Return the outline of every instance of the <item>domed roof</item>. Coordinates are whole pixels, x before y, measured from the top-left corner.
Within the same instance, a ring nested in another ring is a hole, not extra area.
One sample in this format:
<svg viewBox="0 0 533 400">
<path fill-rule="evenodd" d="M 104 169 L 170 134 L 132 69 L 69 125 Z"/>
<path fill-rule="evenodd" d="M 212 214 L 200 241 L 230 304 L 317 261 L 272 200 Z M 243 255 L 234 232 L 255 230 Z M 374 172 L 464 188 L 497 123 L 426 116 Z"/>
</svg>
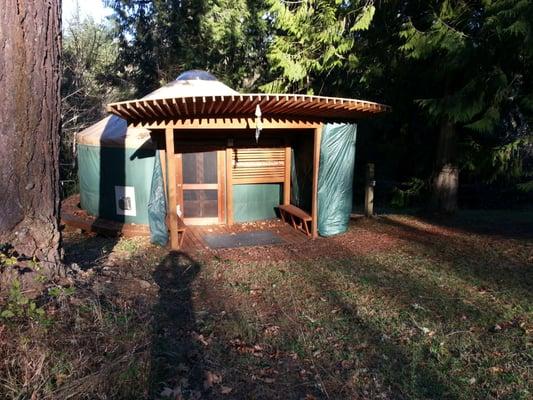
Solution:
<svg viewBox="0 0 533 400">
<path fill-rule="evenodd" d="M 203 96 L 232 95 L 239 93 L 221 82 L 214 76 L 208 72 L 199 70 L 190 70 L 179 75 L 176 80 L 171 82 L 142 98 L 143 99 L 168 98 L 185 97 L 195 96 L 199 97 Z"/>
<path fill-rule="evenodd" d="M 143 128 L 138 128 L 128 127 L 126 120 L 114 115 L 110 115 L 82 131 L 77 134 L 77 143 L 95 146 L 105 146 L 135 148 L 142 146 L 150 145 L 150 131 Z M 208 72 L 200 70 L 191 70 L 181 73 L 175 80 L 156 90 L 141 99 L 168 98 L 199 96 L 211 96 L 234 95 L 239 93 L 218 80 L 215 76 Z"/>
</svg>

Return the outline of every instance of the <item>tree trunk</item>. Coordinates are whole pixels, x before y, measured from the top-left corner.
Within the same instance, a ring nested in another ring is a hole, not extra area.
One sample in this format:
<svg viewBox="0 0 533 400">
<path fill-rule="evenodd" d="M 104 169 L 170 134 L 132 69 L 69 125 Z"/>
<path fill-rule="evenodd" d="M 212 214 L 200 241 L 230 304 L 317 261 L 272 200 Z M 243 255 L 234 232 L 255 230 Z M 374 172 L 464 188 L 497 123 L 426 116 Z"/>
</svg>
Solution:
<svg viewBox="0 0 533 400">
<path fill-rule="evenodd" d="M 446 121 L 441 124 L 436 159 L 436 168 L 433 180 L 433 193 L 432 202 L 433 208 L 437 211 L 452 214 L 457 210 L 457 196 L 459 177 L 459 171 L 456 162 L 456 128 L 450 121 Z"/>
<path fill-rule="evenodd" d="M 61 41 L 60 18 L 60 0 L 0 0 L 0 44 L 1 48 L 0 63 L 0 243 L 10 243 L 19 254 L 57 265 L 60 261 L 60 235 L 58 227 L 59 208 L 58 161 L 60 122 L 60 57 Z"/>
</svg>

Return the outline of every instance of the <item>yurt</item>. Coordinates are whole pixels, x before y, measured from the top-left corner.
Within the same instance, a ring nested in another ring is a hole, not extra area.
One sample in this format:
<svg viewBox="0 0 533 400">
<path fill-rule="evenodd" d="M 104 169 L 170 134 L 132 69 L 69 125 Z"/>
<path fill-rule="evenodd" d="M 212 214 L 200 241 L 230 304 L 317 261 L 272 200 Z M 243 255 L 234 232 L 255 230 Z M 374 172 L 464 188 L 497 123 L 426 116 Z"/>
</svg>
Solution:
<svg viewBox="0 0 533 400">
<path fill-rule="evenodd" d="M 110 115 L 77 134 L 77 154 L 80 195 L 80 206 L 90 215 L 109 220 L 133 224 L 149 224 L 148 207 L 150 199 L 155 162 L 156 151 L 150 135 L 150 130 L 143 128 L 128 127 L 126 120 L 114 115 Z M 204 71 L 187 71 L 178 76 L 176 80 L 147 95 L 143 99 L 180 96 L 228 95 L 234 95 L 238 93 L 221 82 L 211 74 Z"/>
<path fill-rule="evenodd" d="M 388 111 L 388 106 L 363 100 L 292 94 L 243 94 L 235 91 L 205 71 L 188 71 L 178 76 L 176 80 L 142 98 L 108 104 L 110 115 L 77 135 L 77 142 L 81 208 L 90 215 L 99 219 L 127 224 L 148 225 L 153 241 L 164 245 L 170 239 L 170 248 L 179 248 L 185 225 L 223 225 L 279 218 L 311 237 L 328 236 L 344 232 L 347 228 L 351 210 L 357 121 Z"/>
</svg>

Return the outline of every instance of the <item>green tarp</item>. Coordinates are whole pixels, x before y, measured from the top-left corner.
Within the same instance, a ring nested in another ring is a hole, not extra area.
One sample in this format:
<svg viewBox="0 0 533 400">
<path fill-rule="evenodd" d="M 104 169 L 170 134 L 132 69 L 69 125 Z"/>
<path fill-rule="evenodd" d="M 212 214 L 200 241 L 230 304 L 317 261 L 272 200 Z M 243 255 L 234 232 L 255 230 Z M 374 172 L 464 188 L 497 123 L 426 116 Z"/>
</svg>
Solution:
<svg viewBox="0 0 533 400">
<path fill-rule="evenodd" d="M 167 244 L 168 240 L 168 230 L 166 224 L 166 218 L 167 206 L 164 185 L 163 173 L 159 153 L 157 150 L 156 154 L 151 182 L 150 198 L 148 204 L 148 213 L 151 241 L 153 243 L 158 244 L 163 246 Z"/>
<path fill-rule="evenodd" d="M 355 160 L 355 147 L 357 124 L 326 124 L 323 129 L 322 135 L 319 170 L 318 191 L 318 231 L 321 236 L 331 236 L 345 232 L 348 227 L 352 207 L 354 166 Z"/>
</svg>

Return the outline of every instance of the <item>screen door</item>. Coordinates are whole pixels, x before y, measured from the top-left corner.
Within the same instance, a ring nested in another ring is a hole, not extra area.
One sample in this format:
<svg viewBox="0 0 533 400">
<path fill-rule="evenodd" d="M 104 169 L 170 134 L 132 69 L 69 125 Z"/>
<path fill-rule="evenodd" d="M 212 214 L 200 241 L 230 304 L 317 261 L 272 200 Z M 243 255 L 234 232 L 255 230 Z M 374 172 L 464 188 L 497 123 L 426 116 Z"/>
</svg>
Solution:
<svg viewBox="0 0 533 400">
<path fill-rule="evenodd" d="M 183 206 L 182 215 L 185 223 L 194 224 L 215 224 L 219 222 L 219 180 L 217 168 L 217 151 L 205 152 L 183 153 L 181 158 L 182 160 L 182 192 Z"/>
</svg>

